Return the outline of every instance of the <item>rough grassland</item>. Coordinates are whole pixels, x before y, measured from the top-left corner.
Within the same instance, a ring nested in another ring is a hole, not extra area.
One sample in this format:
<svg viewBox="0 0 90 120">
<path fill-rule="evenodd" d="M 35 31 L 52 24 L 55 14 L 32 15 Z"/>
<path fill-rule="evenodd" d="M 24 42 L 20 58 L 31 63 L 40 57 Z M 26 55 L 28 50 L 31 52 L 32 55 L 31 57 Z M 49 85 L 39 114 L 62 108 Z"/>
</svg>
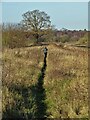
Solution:
<svg viewBox="0 0 90 120">
<path fill-rule="evenodd" d="M 52 45 L 48 47 L 49 50 L 47 60 L 47 64 L 46 75 L 44 81 L 44 86 L 46 90 L 46 95 L 47 97 L 46 102 L 48 103 L 48 107 L 47 111 L 51 118 L 81 118 L 88 117 L 88 53 L 87 49 L 82 48 L 78 48 L 66 46 L 64 48 L 60 48 Z"/>
<path fill-rule="evenodd" d="M 46 66 L 46 70 L 42 79 L 41 76 L 42 78 L 41 72 L 43 67 L 43 63 L 44 59 L 43 54 L 42 47 L 34 47 L 11 49 L 4 49 L 3 52 L 3 105 L 3 116 L 4 118 L 8 118 L 10 117 L 15 119 L 16 118 L 21 118 L 22 116 L 27 120 L 31 118 L 31 119 L 39 116 L 44 116 L 45 113 L 47 118 L 87 118 L 88 116 L 88 50 L 83 48 L 77 48 L 68 46 L 60 47 L 52 45 L 48 45 L 48 52 Z"/>
<path fill-rule="evenodd" d="M 41 69 L 43 65 L 43 53 L 40 51 L 42 51 L 40 47 L 36 47 L 32 48 L 28 48 L 12 49 L 5 49 L 3 52 L 3 117 L 9 119 L 9 117 L 12 118 L 21 118 L 23 117 L 27 119 L 28 117 L 30 118 L 34 118 L 36 110 L 35 97 L 33 94 L 34 92 L 34 88 L 35 84 L 37 84 L 39 74 L 41 73 Z"/>
</svg>

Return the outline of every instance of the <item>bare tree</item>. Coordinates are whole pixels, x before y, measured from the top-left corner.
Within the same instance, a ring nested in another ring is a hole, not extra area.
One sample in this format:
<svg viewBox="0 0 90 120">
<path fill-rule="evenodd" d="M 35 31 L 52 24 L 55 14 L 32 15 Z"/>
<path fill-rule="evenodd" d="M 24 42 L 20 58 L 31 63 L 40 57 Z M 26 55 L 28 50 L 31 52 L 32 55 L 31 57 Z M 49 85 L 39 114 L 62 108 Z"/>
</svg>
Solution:
<svg viewBox="0 0 90 120">
<path fill-rule="evenodd" d="M 23 16 L 23 18 L 22 22 L 21 22 L 25 30 L 30 31 L 31 31 L 32 35 L 35 36 L 35 37 L 37 41 L 37 44 L 39 39 L 42 35 L 47 34 L 47 31 L 51 29 L 51 24 L 50 17 L 44 12 L 42 12 L 38 10 L 32 10 L 34 11 L 29 11 L 25 13 L 21 16 Z"/>
</svg>

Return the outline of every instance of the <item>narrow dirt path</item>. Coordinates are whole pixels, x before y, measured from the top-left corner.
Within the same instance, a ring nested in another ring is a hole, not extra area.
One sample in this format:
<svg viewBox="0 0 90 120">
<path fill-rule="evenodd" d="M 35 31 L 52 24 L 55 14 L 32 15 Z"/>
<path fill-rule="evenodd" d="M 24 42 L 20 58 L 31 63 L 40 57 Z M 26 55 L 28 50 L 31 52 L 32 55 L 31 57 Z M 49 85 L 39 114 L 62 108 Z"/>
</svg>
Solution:
<svg viewBox="0 0 90 120">
<path fill-rule="evenodd" d="M 41 73 L 38 79 L 38 83 L 36 89 L 37 90 L 36 93 L 37 93 L 36 96 L 36 101 L 37 109 L 35 117 L 38 118 L 45 118 L 46 114 L 47 105 L 45 103 L 46 96 L 44 87 L 43 86 L 45 73 L 47 64 L 46 63 L 46 57 L 44 57 L 44 62 L 43 66 L 41 70 Z"/>
<path fill-rule="evenodd" d="M 10 86 L 9 90 L 12 92 L 15 92 L 23 98 L 21 99 L 20 99 L 14 96 L 14 101 L 15 99 L 16 103 L 13 107 L 14 108 L 8 108 L 6 112 L 7 113 L 2 113 L 5 115 L 3 116 L 8 116 L 7 120 L 8 118 L 8 120 L 12 118 L 18 119 L 22 119 L 27 120 L 34 119 L 34 118 L 38 120 L 38 119 L 43 118 L 43 119 L 47 118 L 47 112 L 46 114 L 47 106 L 45 102 L 46 98 L 46 95 L 45 90 L 43 86 L 44 82 L 44 78 L 47 65 L 46 61 L 46 57 L 44 57 L 44 62 L 41 70 L 41 74 L 40 72 L 37 82 L 38 80 L 37 84 L 31 86 L 25 87 L 27 86 L 23 87 L 25 86 L 19 86 L 19 85 L 17 86 L 13 84 L 11 88 Z M 26 111 L 22 111 L 22 107 L 26 110 L 28 111 L 24 112 Z M 12 109 L 15 108 L 15 110 Z M 11 90 L 13 89 L 14 91 Z"/>
</svg>

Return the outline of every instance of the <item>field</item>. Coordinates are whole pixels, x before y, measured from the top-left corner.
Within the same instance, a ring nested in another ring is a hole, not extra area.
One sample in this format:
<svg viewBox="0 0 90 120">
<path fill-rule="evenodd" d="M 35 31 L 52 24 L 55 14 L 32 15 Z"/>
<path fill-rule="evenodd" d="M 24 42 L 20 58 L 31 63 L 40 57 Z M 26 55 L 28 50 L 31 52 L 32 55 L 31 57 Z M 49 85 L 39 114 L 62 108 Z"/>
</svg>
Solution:
<svg viewBox="0 0 90 120">
<path fill-rule="evenodd" d="M 44 84 L 46 91 L 47 100 L 46 100 L 48 104 L 48 112 L 49 112 L 51 117 L 54 118 L 80 118 L 87 117 L 88 115 L 88 76 L 88 53 L 84 48 L 77 48 L 68 46 L 63 48 L 58 48 L 58 47 L 54 45 L 48 47 L 49 51 L 47 61 L 47 67 L 46 74 L 44 82 Z"/>
<path fill-rule="evenodd" d="M 34 102 L 35 102 L 33 94 L 34 90 L 34 86 L 37 84 L 38 78 L 41 73 L 41 68 L 43 64 L 43 56 L 41 52 L 41 48 L 40 47 L 36 47 L 36 48 L 24 48 L 9 50 L 11 49 L 5 49 L 3 52 L 3 115 L 4 117 L 9 119 L 9 117 L 12 118 L 22 118 L 22 116 L 25 118 L 27 118 L 29 114 L 30 119 L 31 118 L 34 116 L 36 107 Z"/>
<path fill-rule="evenodd" d="M 72 47 L 68 45 L 61 47 L 55 44 L 51 44 L 47 46 L 48 50 L 48 54 L 46 60 L 46 64 L 44 63 L 43 48 L 44 46 L 25 47 L 12 49 L 6 48 L 3 51 L 3 82 L 2 80 L 3 86 L 3 118 L 7 118 L 7 120 L 10 118 L 24 118 L 27 120 L 33 118 L 46 118 L 88 118 L 88 50 L 85 48 L 76 47 Z"/>
</svg>

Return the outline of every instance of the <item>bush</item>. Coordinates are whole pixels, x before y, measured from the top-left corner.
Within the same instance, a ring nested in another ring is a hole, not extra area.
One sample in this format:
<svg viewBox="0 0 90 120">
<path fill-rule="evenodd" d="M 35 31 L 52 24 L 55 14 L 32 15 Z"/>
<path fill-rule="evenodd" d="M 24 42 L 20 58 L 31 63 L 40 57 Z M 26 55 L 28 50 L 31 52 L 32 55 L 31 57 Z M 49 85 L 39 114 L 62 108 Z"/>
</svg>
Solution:
<svg viewBox="0 0 90 120">
<path fill-rule="evenodd" d="M 6 25 L 8 26 L 1 27 L 3 28 L 2 31 L 2 44 L 3 46 L 11 48 L 20 47 L 26 46 L 26 34 L 23 30 L 16 26 L 10 25 Z"/>
<path fill-rule="evenodd" d="M 88 35 L 87 32 L 84 36 L 77 41 L 77 44 L 87 44 L 88 42 Z"/>
<path fill-rule="evenodd" d="M 62 35 L 60 38 L 60 40 L 62 43 L 69 42 L 70 39 L 68 35 L 64 34 L 66 35 Z"/>
<path fill-rule="evenodd" d="M 21 47 L 26 46 L 25 36 L 23 31 L 17 30 L 10 30 L 6 31 L 3 31 L 2 35 L 3 37 L 2 38 L 2 42 L 3 46 L 6 46 L 10 48 Z"/>
</svg>

